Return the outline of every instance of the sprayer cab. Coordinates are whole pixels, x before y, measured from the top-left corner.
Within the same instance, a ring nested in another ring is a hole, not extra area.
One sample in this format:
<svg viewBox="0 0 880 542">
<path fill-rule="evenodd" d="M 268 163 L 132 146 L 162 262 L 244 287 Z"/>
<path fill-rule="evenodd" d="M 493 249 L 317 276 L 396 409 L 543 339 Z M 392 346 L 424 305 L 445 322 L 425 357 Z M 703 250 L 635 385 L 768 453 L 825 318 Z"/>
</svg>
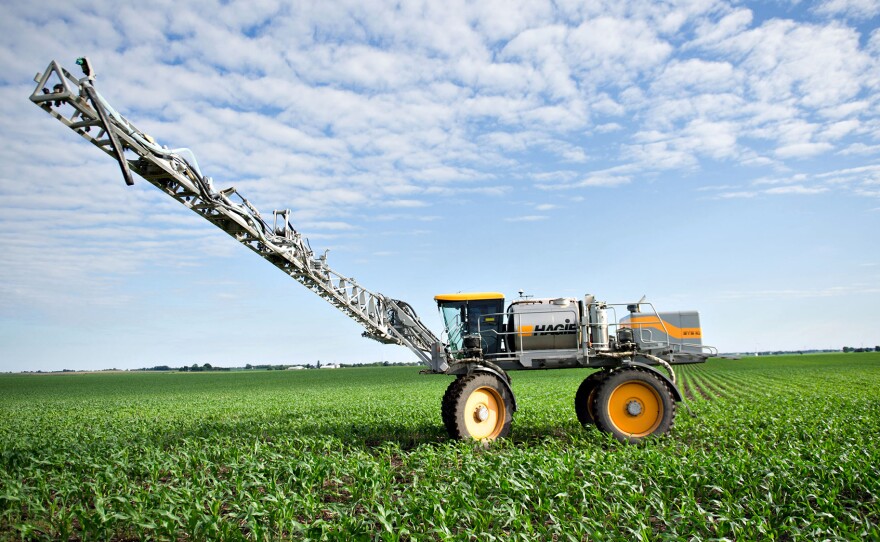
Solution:
<svg viewBox="0 0 880 542">
<path fill-rule="evenodd" d="M 502 351 L 502 342 L 504 335 L 504 295 L 496 292 L 479 292 L 473 293 L 441 294 L 434 297 L 443 318 L 447 337 L 447 345 L 450 351 L 469 355 L 466 357 L 481 357 L 485 355 L 496 355 Z"/>
</svg>

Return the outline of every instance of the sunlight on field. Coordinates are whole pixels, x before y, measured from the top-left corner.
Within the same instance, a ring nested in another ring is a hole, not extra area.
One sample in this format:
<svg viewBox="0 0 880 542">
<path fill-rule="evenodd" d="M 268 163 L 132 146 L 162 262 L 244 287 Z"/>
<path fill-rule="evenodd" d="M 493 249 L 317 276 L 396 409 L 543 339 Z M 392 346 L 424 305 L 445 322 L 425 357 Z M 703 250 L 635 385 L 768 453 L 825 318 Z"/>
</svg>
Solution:
<svg viewBox="0 0 880 542">
<path fill-rule="evenodd" d="M 569 540 L 719 538 L 738 539 L 859 539 L 880 537 L 880 354 L 840 354 L 715 361 L 677 369 L 693 418 L 681 404 L 672 434 L 640 446 L 623 445 L 577 422 L 571 401 L 587 370 L 563 370 L 512 374 L 519 405 L 511 438 L 487 447 L 448 440 L 440 420 L 440 398 L 451 377 L 421 376 L 415 368 L 393 368 L 181 374 L 2 375 L 0 383 L 0 539 L 248 539 L 428 539 Z"/>
</svg>

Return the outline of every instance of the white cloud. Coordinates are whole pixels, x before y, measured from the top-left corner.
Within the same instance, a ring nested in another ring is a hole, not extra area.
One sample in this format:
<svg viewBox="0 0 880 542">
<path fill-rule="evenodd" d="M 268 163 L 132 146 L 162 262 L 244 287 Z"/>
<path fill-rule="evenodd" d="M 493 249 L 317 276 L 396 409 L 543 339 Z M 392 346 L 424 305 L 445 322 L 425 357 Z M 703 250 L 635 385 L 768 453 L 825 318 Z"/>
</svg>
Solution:
<svg viewBox="0 0 880 542">
<path fill-rule="evenodd" d="M 801 195 L 812 195 L 827 192 L 829 188 L 823 187 L 807 187 L 800 185 L 792 185 L 788 186 L 784 186 L 772 188 L 765 190 L 764 193 L 774 195 L 794 194 Z"/>
<path fill-rule="evenodd" d="M 713 122 L 695 119 L 684 128 L 683 133 L 686 138 L 681 145 L 701 155 L 707 155 L 717 159 L 732 158 L 738 154 L 737 146 L 738 126 L 731 122 Z"/>
<path fill-rule="evenodd" d="M 840 151 L 840 154 L 845 155 L 871 155 L 880 153 L 880 144 L 874 145 L 869 145 L 859 142 L 852 144 Z"/>
<path fill-rule="evenodd" d="M 627 176 L 612 175 L 604 174 L 597 174 L 595 175 L 591 175 L 576 183 L 576 186 L 583 187 L 613 187 L 631 183 L 631 178 Z"/>
<path fill-rule="evenodd" d="M 393 213 L 388 214 L 377 214 L 370 217 L 371 221 L 385 222 L 386 221 L 402 221 L 406 222 L 410 221 L 429 222 L 434 222 L 439 220 L 443 217 L 436 215 L 413 214 Z"/>
<path fill-rule="evenodd" d="M 388 200 L 384 205 L 389 207 L 400 208 L 411 208 L 424 207 L 428 206 L 428 203 L 419 200 L 407 199 Z"/>
<path fill-rule="evenodd" d="M 503 219 L 507 222 L 529 222 L 542 221 L 547 219 L 548 217 L 544 215 L 523 215 L 525 216 L 510 217 Z"/>
<path fill-rule="evenodd" d="M 537 186 L 539 188 L 545 190 L 568 190 L 578 188 L 601 187 L 614 187 L 624 185 L 631 182 L 631 177 L 621 173 L 622 169 L 613 169 L 589 173 L 584 178 L 578 178 L 570 173 L 562 175 L 552 176 L 543 176 Z"/>
<path fill-rule="evenodd" d="M 506 185 L 493 185 L 489 186 L 469 186 L 443 187 L 439 186 L 429 187 L 424 190 L 424 194 L 433 196 L 437 195 L 442 196 L 477 195 L 492 197 L 501 197 L 510 192 L 512 188 Z"/>
<path fill-rule="evenodd" d="M 851 119 L 842 121 L 835 122 L 828 125 L 824 128 L 819 136 L 820 138 L 833 141 L 840 139 L 859 129 L 861 122 L 857 119 Z"/>
<path fill-rule="evenodd" d="M 600 17 L 585 21 L 572 31 L 568 39 L 568 46 L 573 52 L 574 68 L 581 72 L 589 71 L 598 84 L 612 77 L 618 85 L 621 80 L 630 79 L 664 61 L 672 52 L 672 46 L 656 34 L 647 21 L 621 19 L 612 17 Z"/>
<path fill-rule="evenodd" d="M 880 174 L 880 165 L 874 164 L 860 166 L 842 169 L 816 174 L 816 177 L 822 178 L 835 177 L 843 175 L 852 176 L 852 175 L 873 174 Z"/>
<path fill-rule="evenodd" d="M 601 115 L 612 116 L 623 116 L 626 112 L 625 107 L 606 93 L 601 92 L 590 105 L 591 111 Z M 611 127 L 616 126 L 616 123 L 608 123 L 602 126 Z"/>
<path fill-rule="evenodd" d="M 783 146 L 776 149 L 775 153 L 778 158 L 804 158 L 814 156 L 833 149 L 833 145 L 828 143 L 820 142 L 813 143 L 811 142 L 797 143 Z"/>
<path fill-rule="evenodd" d="M 523 0 L 514 1 L 488 0 L 476 4 L 476 23 L 488 41 L 493 42 L 509 39 L 517 35 L 527 28 L 548 22 L 555 18 L 552 3 L 546 2 Z"/>
<path fill-rule="evenodd" d="M 685 60 L 673 60 L 667 64 L 664 70 L 653 82 L 651 87 L 654 92 L 674 92 L 679 93 L 683 91 L 722 93 L 735 90 L 739 83 L 738 79 L 741 74 L 737 73 L 731 63 L 724 61 L 709 61 L 693 58 Z"/>
<path fill-rule="evenodd" d="M 748 81 L 751 92 L 761 101 L 776 101 L 792 98 L 807 107 L 817 107 L 837 104 L 855 97 L 860 90 L 860 80 L 870 61 L 860 49 L 858 32 L 840 25 L 815 26 L 777 19 L 768 21 L 759 28 L 745 32 L 729 40 L 726 50 L 746 55 L 743 65 L 749 72 Z"/>
<path fill-rule="evenodd" d="M 809 195 L 820 194 L 833 191 L 838 193 L 847 192 L 855 195 L 873 197 L 876 192 L 875 187 L 880 185 L 880 165 L 869 165 L 810 174 L 806 173 L 799 173 L 782 176 L 762 177 L 752 180 L 746 188 L 735 185 L 725 185 L 719 188 L 720 192 L 715 199 L 752 198 L 763 195 L 779 196 L 784 195 Z"/>
<path fill-rule="evenodd" d="M 723 185 L 710 185 L 698 187 L 697 190 L 699 192 L 703 192 L 722 191 L 737 188 L 737 185 L 725 184 Z"/>
<path fill-rule="evenodd" d="M 718 21 L 706 20 L 700 21 L 697 26 L 696 33 L 696 37 L 689 45 L 689 47 L 712 45 L 722 42 L 745 31 L 753 21 L 753 13 L 748 9 L 742 8 L 727 14 Z"/>
<path fill-rule="evenodd" d="M 880 15 L 880 0 L 827 0 L 820 3 L 814 9 L 818 14 L 829 16 L 843 16 L 858 19 L 870 19 Z"/>
<path fill-rule="evenodd" d="M 607 123 L 596 126 L 596 132 L 601 134 L 617 132 L 623 129 L 623 126 L 617 123 Z"/>
<path fill-rule="evenodd" d="M 755 191 L 731 191 L 729 192 L 724 192 L 718 195 L 718 199 L 732 199 L 753 198 L 759 194 Z"/>
<path fill-rule="evenodd" d="M 680 145 L 682 140 L 674 135 L 669 136 L 652 133 L 635 135 L 636 140 L 647 140 L 646 142 L 626 146 L 626 157 L 648 168 L 661 170 L 672 169 L 687 169 L 695 167 L 698 161 L 687 145 Z"/>
</svg>

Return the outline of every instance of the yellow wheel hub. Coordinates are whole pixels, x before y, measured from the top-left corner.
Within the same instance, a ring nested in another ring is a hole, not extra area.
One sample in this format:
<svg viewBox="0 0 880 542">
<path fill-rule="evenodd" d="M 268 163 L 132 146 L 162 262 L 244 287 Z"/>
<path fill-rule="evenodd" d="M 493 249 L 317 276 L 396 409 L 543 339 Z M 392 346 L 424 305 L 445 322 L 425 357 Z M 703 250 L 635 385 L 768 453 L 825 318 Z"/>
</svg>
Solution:
<svg viewBox="0 0 880 542">
<path fill-rule="evenodd" d="M 619 431 L 634 437 L 642 437 L 652 434 L 660 424 L 663 418 L 663 404 L 657 391 L 647 383 L 636 381 L 630 381 L 619 385 L 611 394 L 608 401 L 608 411 L 610 420 Z"/>
<path fill-rule="evenodd" d="M 503 429 L 506 413 L 503 399 L 495 389 L 483 386 L 473 391 L 467 400 L 464 412 L 465 425 L 469 434 L 476 439 L 495 439 Z"/>
</svg>

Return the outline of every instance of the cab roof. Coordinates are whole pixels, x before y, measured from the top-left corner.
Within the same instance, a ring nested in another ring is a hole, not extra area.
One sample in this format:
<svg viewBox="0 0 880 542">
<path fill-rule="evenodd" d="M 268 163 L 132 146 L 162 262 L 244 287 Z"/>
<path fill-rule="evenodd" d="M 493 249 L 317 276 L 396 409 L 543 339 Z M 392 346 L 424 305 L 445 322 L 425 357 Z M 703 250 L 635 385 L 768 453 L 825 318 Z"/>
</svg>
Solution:
<svg viewBox="0 0 880 542">
<path fill-rule="evenodd" d="M 468 301 L 483 300 L 504 299 L 504 294 L 497 292 L 474 292 L 470 293 L 440 294 L 434 297 L 434 299 L 439 302 L 448 301 Z"/>
</svg>

